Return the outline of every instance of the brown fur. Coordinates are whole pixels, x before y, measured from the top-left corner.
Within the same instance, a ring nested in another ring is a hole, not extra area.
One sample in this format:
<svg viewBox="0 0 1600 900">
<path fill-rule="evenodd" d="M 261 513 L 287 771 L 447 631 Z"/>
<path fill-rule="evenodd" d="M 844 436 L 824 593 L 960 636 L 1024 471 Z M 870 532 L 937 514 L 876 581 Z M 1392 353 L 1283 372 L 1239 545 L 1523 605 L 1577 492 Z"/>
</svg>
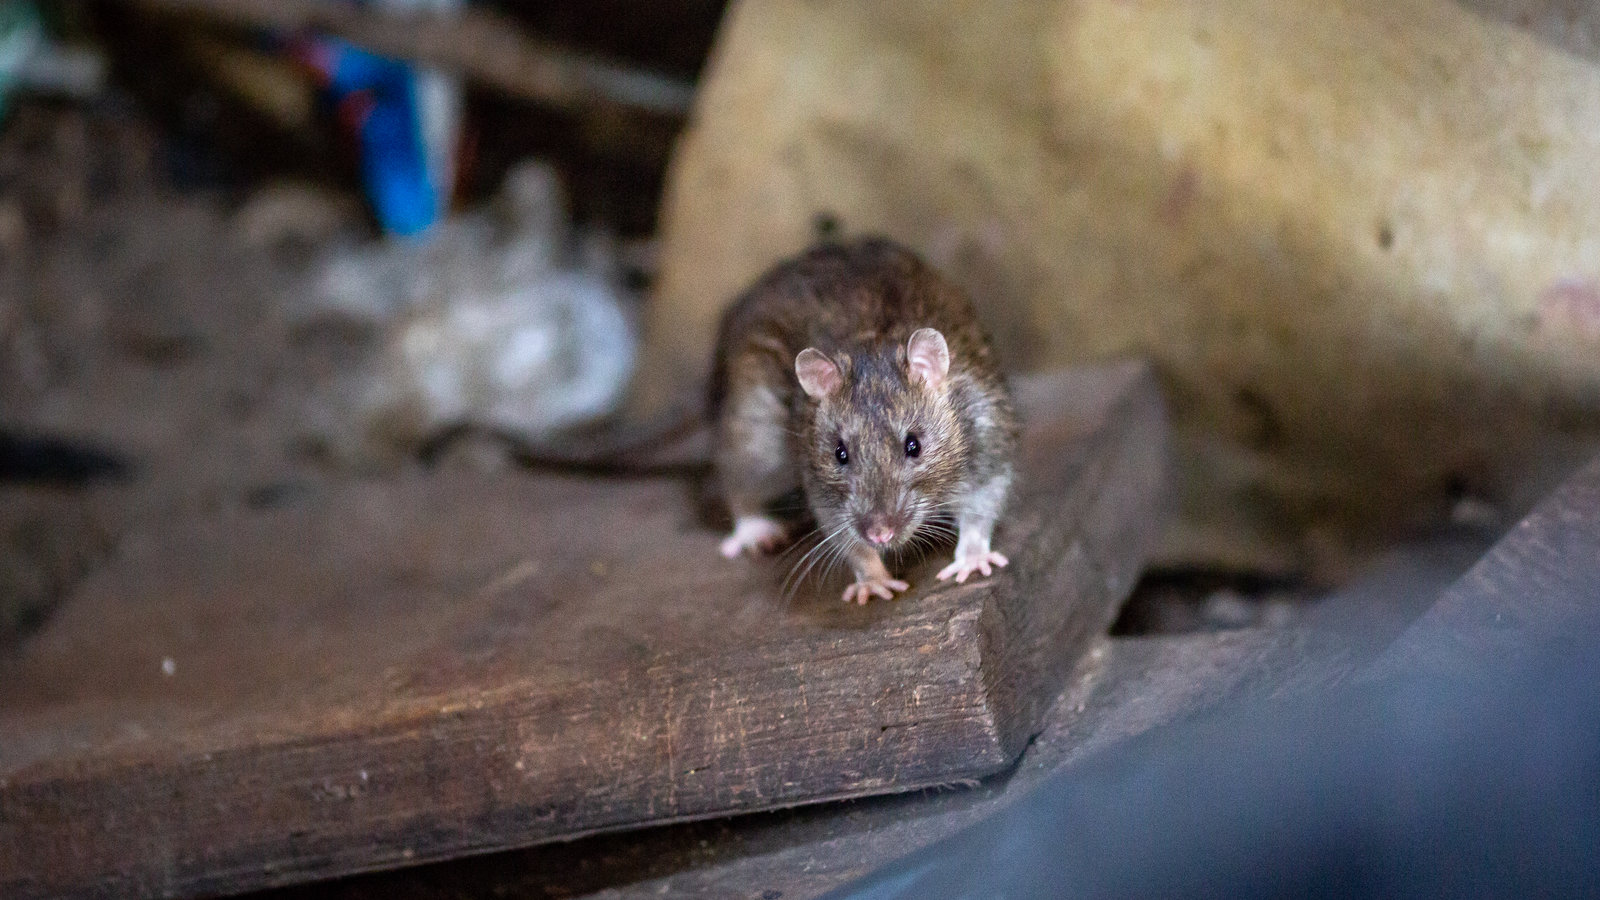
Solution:
<svg viewBox="0 0 1600 900">
<path fill-rule="evenodd" d="M 818 246 L 770 271 L 736 301 L 722 322 L 711 386 L 711 406 L 717 429 L 714 462 L 725 497 L 734 516 L 757 514 L 771 500 L 800 485 L 825 534 L 841 528 L 859 542 L 864 521 L 886 515 L 900 528 L 893 546 L 903 546 L 931 516 L 957 517 L 964 501 L 993 484 L 1002 496 L 1009 481 L 1018 426 L 1011 399 L 967 296 L 907 250 L 881 238 Z M 950 351 L 949 375 L 936 391 L 911 381 L 906 344 L 913 332 L 926 326 L 943 334 Z M 816 347 L 839 367 L 844 382 L 839 392 L 815 400 L 802 390 L 795 374 L 796 355 L 806 347 Z M 917 435 L 922 454 L 912 460 L 904 451 L 907 432 Z M 834 456 L 841 438 L 848 449 L 849 463 L 841 466 Z"/>
</svg>

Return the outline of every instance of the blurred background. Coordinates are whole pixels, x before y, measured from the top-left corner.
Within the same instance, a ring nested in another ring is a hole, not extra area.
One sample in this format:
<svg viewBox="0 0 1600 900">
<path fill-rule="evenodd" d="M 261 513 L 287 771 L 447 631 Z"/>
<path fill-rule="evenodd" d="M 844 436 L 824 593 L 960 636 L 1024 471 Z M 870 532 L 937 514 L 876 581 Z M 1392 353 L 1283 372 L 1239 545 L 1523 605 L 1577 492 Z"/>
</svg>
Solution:
<svg viewBox="0 0 1600 900">
<path fill-rule="evenodd" d="M 1113 698 L 1089 703 L 1090 724 L 1137 731 L 1226 680 L 1307 689 L 1362 671 L 1351 641 L 1318 650 L 1304 634 L 1345 624 L 1377 653 L 1525 513 L 1600 445 L 1600 3 L 1571 0 L 745 0 L 504 0 L 0 0 L 0 664 L 42 631 L 92 572 L 170 552 L 161 536 L 213 530 L 362 481 L 390 486 L 444 469 L 513 473 L 528 446 L 557 448 L 658 420 L 703 390 L 717 316 L 760 271 L 823 236 L 882 233 L 911 246 L 971 292 L 1006 367 L 1020 375 L 1132 356 L 1151 361 L 1174 423 L 1177 515 L 1113 634 L 1227 633 L 1200 642 L 1109 641 L 1099 651 Z M 914 856 L 863 895 L 934 896 L 918 878 L 986 874 L 1015 847 L 1050 860 L 1060 811 L 1105 807 L 1108 841 L 1166 821 L 1187 784 L 1196 841 L 1213 839 L 1214 799 L 1265 773 L 1303 774 L 1305 746 L 1325 748 L 1320 774 L 1357 772 L 1373 792 L 1325 778 L 1303 821 L 1396 822 L 1382 804 L 1424 775 L 1419 822 L 1400 828 L 1395 859 L 1438 858 L 1441 834 L 1471 861 L 1481 838 L 1520 858 L 1519 835 L 1479 835 L 1504 819 L 1494 770 L 1552 734 L 1550 777 L 1519 795 L 1540 840 L 1592 835 L 1593 719 L 1587 646 L 1494 692 L 1475 682 L 1328 705 L 1312 696 L 1290 733 L 1238 721 L 1134 746 L 1126 763 L 1173 774 L 1148 789 L 1103 761 L 1105 789 L 1065 783 L 991 832 Z M 1529 577 L 1457 590 L 1453 614 L 1482 632 L 1516 637 L 1519 618 L 1583 640 L 1595 632 L 1534 613 L 1590 608 L 1594 472 L 1523 541 L 1562 553 L 1500 565 Z M 786 811 L 756 823 L 688 825 L 651 845 L 601 837 L 493 862 L 479 894 L 501 895 L 501 878 L 604 885 L 587 867 L 689 869 L 790 821 Z M 887 846 L 912 815 L 894 803 L 792 814 L 832 860 L 836 813 Z M 1130 837 L 1115 868 L 1072 857 L 1112 892 L 1165 881 Z M 1015 772 L 1021 788 L 1091 735 L 1068 717 Z M 1247 876 L 1254 874 L 1262 832 L 1234 830 Z M 992 782 L 942 801 L 955 808 L 1000 794 Z M 382 880 L 352 883 L 349 896 L 396 896 Z M 1312 853 L 1290 836 L 1277 845 L 1289 868 Z M 1494 871 L 1479 894 L 1517 883 L 1520 871 Z M 165 656 L 140 671 L 172 680 L 178 663 Z M 405 578 L 417 547 L 389 548 Z M 379 538 L 393 508 L 366 511 Z M 126 676 L 90 671 L 91 687 Z"/>
<path fill-rule="evenodd" d="M 1448 526 L 1503 530 L 1596 446 L 1600 408 L 1600 12 L 1574 0 L 1124 2 L 899 0 L 887 2 L 334 2 L 330 0 L 4 0 L 0 5 L 0 629 L 8 641 L 38 625 L 84 570 L 150 522 L 220 507 L 281 505 L 325 479 L 390 477 L 422 463 L 494 468 L 509 464 L 503 443 L 439 439 L 469 425 L 538 442 L 648 416 L 701 389 L 717 314 L 762 269 L 824 234 L 885 233 L 911 245 L 971 290 L 1006 362 L 1017 373 L 1133 355 L 1155 362 L 1177 423 L 1181 515 L 1122 627 L 1135 630 L 1233 627 L 1291 614 L 1296 601 L 1347 578 L 1396 541 Z"/>
<path fill-rule="evenodd" d="M 655 273 L 658 195 L 722 12 L 721 2 L 558 4 L 369 3 L 100 3 L 4 1 L 0 17 L 0 647 L 33 630 L 97 559 L 164 521 L 232 506 L 282 505 L 328 479 L 398 476 L 432 437 L 467 422 L 539 437 L 599 420 L 616 409 L 636 362 L 641 294 Z M 504 466 L 500 447 L 463 450 L 471 465 Z"/>
</svg>

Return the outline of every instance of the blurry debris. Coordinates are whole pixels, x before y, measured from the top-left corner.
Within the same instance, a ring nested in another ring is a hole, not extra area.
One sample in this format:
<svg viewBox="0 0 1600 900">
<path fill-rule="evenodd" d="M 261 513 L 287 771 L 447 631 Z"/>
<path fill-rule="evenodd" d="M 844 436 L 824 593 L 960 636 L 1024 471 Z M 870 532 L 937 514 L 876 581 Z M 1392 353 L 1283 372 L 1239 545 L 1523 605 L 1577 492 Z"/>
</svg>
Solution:
<svg viewBox="0 0 1600 900">
<path fill-rule="evenodd" d="M 512 19 L 485 9 L 465 9 L 447 18 L 429 14 L 401 17 L 376 13 L 322 0 L 129 0 L 133 5 L 151 10 L 198 15 L 241 26 L 327 33 L 391 58 L 425 63 L 489 86 L 563 109 L 579 109 L 596 106 L 618 106 L 662 115 L 685 116 L 693 98 L 693 86 L 687 82 L 601 60 L 529 39 Z"/>
<path fill-rule="evenodd" d="M 1280 594 L 1272 597 L 1262 604 L 1258 620 L 1255 624 L 1265 628 L 1285 628 L 1302 621 L 1306 598 Z"/>
<path fill-rule="evenodd" d="M 17 83 L 20 88 L 43 94 L 82 99 L 92 97 L 100 93 L 106 82 L 106 61 L 102 55 L 92 49 L 69 47 L 53 43 L 45 43 L 16 72 Z"/>
<path fill-rule="evenodd" d="M 437 200 L 439 215 L 448 215 L 455 195 L 464 103 L 463 89 L 458 78 L 434 69 L 421 69 L 416 72 L 417 107 L 428 171 Z"/>
<path fill-rule="evenodd" d="M 99 53 L 86 49 L 62 47 L 49 40 L 36 5 L 28 0 L 0 0 L 0 117 L 4 116 L 10 95 L 17 90 L 81 97 L 93 96 L 102 89 L 105 79 L 105 60 Z"/>
<path fill-rule="evenodd" d="M 1112 635 L 1170 634 L 1221 631 L 1260 627 L 1284 627 L 1297 621 L 1318 593 L 1310 586 L 1287 579 L 1250 572 L 1175 569 L 1153 571 L 1143 578 L 1112 627 Z"/>
<path fill-rule="evenodd" d="M 320 445 L 338 461 L 363 465 L 412 454 L 431 438 L 449 429 L 472 426 L 533 441 L 592 422 L 613 411 L 632 372 L 638 338 L 616 274 L 615 252 L 607 241 L 593 239 L 574 249 L 559 180 L 550 167 L 534 162 L 511 172 L 493 208 L 439 225 L 427 243 L 392 242 L 335 253 L 319 271 L 298 315 L 309 327 L 327 319 L 366 322 L 381 334 L 373 362 L 318 400 L 312 421 Z"/>
<path fill-rule="evenodd" d="M 535 3 L 501 0 L 488 0 L 474 4 L 502 10 L 530 33 L 543 40 L 604 58 L 629 61 L 649 70 L 693 80 L 704 67 L 729 5 L 728 0 L 594 0 L 578 6 L 555 3 Z"/>
<path fill-rule="evenodd" d="M 302 67 L 290 60 L 203 32 L 184 35 L 186 48 L 209 78 L 214 80 L 231 94 L 262 114 L 278 128 L 288 131 L 309 129 L 315 126 L 315 90 L 307 81 Z"/>
<path fill-rule="evenodd" d="M 198 332 L 184 322 L 159 312 L 153 315 L 124 312 L 113 317 L 111 332 L 112 345 L 132 359 L 154 368 L 167 368 L 192 361 L 206 350 L 205 342 Z"/>
<path fill-rule="evenodd" d="M 231 229 L 233 239 L 245 246 L 260 250 L 276 250 L 288 247 L 323 247 L 344 234 L 354 233 L 364 224 L 361 207 L 355 197 L 302 181 L 284 180 L 267 184 L 255 192 L 233 215 Z"/>
<path fill-rule="evenodd" d="M 9 96 L 16 86 L 19 72 L 36 53 L 45 40 L 43 25 L 35 5 L 27 0 L 0 0 L 0 116 L 4 115 Z"/>
<path fill-rule="evenodd" d="M 1225 588 L 1213 592 L 1204 598 L 1200 607 L 1200 615 L 1201 621 L 1212 628 L 1220 630 L 1249 627 L 1256 622 L 1261 604 L 1254 602 L 1232 589 Z"/>
<path fill-rule="evenodd" d="M 1500 529 L 1505 527 L 1505 518 L 1500 507 L 1487 499 L 1471 493 L 1462 493 L 1452 504 L 1449 517 L 1452 524 L 1482 529 Z"/>
<path fill-rule="evenodd" d="M 116 85 L 94 110 L 101 119 L 138 120 L 156 136 L 155 157 L 160 181 L 179 190 L 217 190 L 230 199 L 248 195 L 261 181 L 288 177 L 332 183 L 359 183 L 352 151 L 340 145 L 338 131 L 320 103 L 315 80 L 275 42 L 221 27 L 206 27 L 168 17 L 152 17 L 116 4 L 95 4 L 91 24 L 111 63 Z"/>
<path fill-rule="evenodd" d="M 250 488 L 244 494 L 244 502 L 249 508 L 262 510 L 280 508 L 292 505 L 312 495 L 315 491 L 308 483 L 301 481 L 285 481 L 281 480 L 258 485 Z"/>
<path fill-rule="evenodd" d="M 488 474 L 504 470 L 512 460 L 508 456 L 507 444 L 495 435 L 469 429 L 458 433 L 440 435 L 437 440 L 420 448 L 419 455 L 430 470 L 448 473 Z M 436 450 L 434 443 L 441 444 Z"/>
<path fill-rule="evenodd" d="M 1218 631 L 1257 627 L 1274 628 L 1287 627 L 1300 619 L 1310 595 L 1297 595 L 1280 590 L 1269 591 L 1253 596 L 1247 596 L 1231 588 L 1223 588 L 1210 593 L 1201 601 L 1198 611 L 1198 627 L 1189 630 Z"/>
<path fill-rule="evenodd" d="M 18 202 L 8 199 L 0 199 L 0 252 L 7 254 L 16 254 L 21 252 L 27 240 L 27 222 Z M 5 329 L 0 326 L 0 335 L 5 334 Z"/>
<path fill-rule="evenodd" d="M 47 342 L 40 328 L 18 302 L 6 297 L 0 304 L 0 400 L 11 401 L 20 396 L 36 396 L 46 390 L 52 379 L 52 364 L 46 346 Z"/>
<path fill-rule="evenodd" d="M 660 267 L 660 253 L 658 240 L 653 237 L 620 240 L 617 245 L 618 261 L 625 275 L 631 280 L 630 287 L 642 289 L 652 282 L 657 277 Z"/>
<path fill-rule="evenodd" d="M 19 640 L 36 631 L 89 569 L 110 547 L 111 537 L 80 493 L 61 491 L 57 485 L 33 486 L 10 485 L 0 488 L 0 657 Z"/>
<path fill-rule="evenodd" d="M 448 302 L 470 287 L 485 291 L 535 280 L 575 262 L 565 197 L 558 174 L 545 163 L 524 163 L 509 172 L 494 203 L 487 210 L 459 217 L 444 225 L 430 243 L 414 245 L 376 244 L 361 250 L 340 252 L 331 257 L 316 278 L 303 311 L 312 315 L 331 312 L 359 320 L 386 322 L 399 313 L 435 303 Z"/>
</svg>

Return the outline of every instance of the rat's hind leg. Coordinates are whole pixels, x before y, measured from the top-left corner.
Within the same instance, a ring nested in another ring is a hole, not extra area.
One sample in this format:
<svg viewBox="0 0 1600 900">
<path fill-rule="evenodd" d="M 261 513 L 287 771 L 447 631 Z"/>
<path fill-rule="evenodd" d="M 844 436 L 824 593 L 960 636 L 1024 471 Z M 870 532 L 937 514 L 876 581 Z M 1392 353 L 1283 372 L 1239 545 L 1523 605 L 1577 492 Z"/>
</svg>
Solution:
<svg viewBox="0 0 1600 900">
<path fill-rule="evenodd" d="M 788 432 L 789 409 L 781 397 L 765 385 L 758 383 L 731 391 L 719 421 L 714 460 L 721 489 L 735 524 L 732 531 L 721 543 L 721 554 L 731 559 L 745 552 L 770 552 L 783 544 L 787 537 L 784 527 L 765 512 L 767 502 L 795 489 L 800 484 Z"/>
</svg>

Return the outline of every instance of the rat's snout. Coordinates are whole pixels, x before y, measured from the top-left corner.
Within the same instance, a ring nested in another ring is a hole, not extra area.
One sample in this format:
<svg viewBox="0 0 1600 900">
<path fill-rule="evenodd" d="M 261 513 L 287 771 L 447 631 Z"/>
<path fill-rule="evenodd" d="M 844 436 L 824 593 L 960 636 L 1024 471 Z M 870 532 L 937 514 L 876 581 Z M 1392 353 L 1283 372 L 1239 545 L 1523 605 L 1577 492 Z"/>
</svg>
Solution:
<svg viewBox="0 0 1600 900">
<path fill-rule="evenodd" d="M 879 547 L 885 547 L 892 543 L 899 534 L 904 523 L 897 518 L 891 517 L 881 513 L 876 513 L 869 516 L 860 523 L 860 530 L 863 536 L 869 543 Z"/>
</svg>

